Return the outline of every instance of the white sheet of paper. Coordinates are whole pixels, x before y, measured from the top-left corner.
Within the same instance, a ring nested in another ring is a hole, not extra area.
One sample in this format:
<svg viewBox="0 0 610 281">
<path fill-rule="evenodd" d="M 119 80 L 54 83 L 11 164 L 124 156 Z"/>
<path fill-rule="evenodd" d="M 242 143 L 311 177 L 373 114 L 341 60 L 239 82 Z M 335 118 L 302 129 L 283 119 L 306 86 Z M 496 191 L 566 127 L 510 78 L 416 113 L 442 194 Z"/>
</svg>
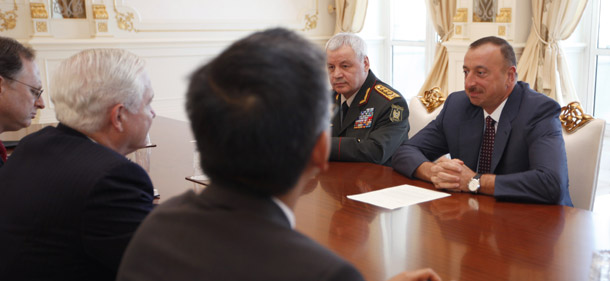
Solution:
<svg viewBox="0 0 610 281">
<path fill-rule="evenodd" d="M 442 198 L 449 196 L 451 194 L 431 190 L 409 185 L 401 185 L 399 186 L 391 187 L 379 190 L 353 195 L 348 195 L 347 198 L 354 200 L 363 202 L 389 209 L 394 209 L 402 207 Z"/>
</svg>

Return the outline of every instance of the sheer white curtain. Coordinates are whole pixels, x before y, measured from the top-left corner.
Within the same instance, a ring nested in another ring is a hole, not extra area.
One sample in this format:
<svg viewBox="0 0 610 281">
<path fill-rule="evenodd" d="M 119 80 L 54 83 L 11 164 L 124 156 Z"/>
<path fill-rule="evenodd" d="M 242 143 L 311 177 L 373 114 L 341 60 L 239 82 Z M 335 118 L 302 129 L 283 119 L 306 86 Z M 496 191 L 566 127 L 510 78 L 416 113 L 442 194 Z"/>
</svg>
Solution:
<svg viewBox="0 0 610 281">
<path fill-rule="evenodd" d="M 336 16 L 335 34 L 342 32 L 350 32 L 357 33 L 361 31 L 364 25 L 367 10 L 368 0 L 335 0 L 336 13 L 337 17 Z"/>
<path fill-rule="evenodd" d="M 453 35 L 453 20 L 456 10 L 456 0 L 426 0 L 430 16 L 434 24 L 434 27 L 441 40 L 436 46 L 435 57 L 433 66 L 419 92 L 419 96 L 423 95 L 425 91 L 429 90 L 434 87 L 439 87 L 444 97 L 448 96 L 448 53 L 446 47 L 440 44 L 450 39 Z"/>
<path fill-rule="evenodd" d="M 533 19 L 531 30 L 522 56 L 517 67 L 519 79 L 528 83 L 534 89 L 549 96 L 562 105 L 579 100 L 574 88 L 564 54 L 558 42 L 566 39 L 571 35 L 578 24 L 587 4 L 588 0 L 532 0 L 532 11 Z"/>
</svg>

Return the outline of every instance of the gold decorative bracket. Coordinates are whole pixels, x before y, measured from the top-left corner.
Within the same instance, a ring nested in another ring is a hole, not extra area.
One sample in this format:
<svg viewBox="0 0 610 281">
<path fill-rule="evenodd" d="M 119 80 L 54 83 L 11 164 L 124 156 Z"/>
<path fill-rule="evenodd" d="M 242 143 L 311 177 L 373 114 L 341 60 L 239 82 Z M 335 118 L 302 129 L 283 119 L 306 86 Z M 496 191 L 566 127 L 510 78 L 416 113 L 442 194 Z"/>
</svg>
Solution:
<svg viewBox="0 0 610 281">
<path fill-rule="evenodd" d="M 47 19 L 48 17 L 48 13 L 44 3 L 30 3 L 30 7 L 31 17 L 34 19 Z"/>
<path fill-rule="evenodd" d="M 30 2 L 30 12 L 32 23 L 33 28 L 33 32 L 32 36 L 37 37 L 51 37 L 50 30 L 49 17 L 49 13 L 47 10 L 45 3 L 41 2 Z"/>
<path fill-rule="evenodd" d="M 16 0 L 14 0 L 14 3 L 13 10 L 5 12 L 0 11 L 0 21 L 2 22 L 0 25 L 0 31 L 4 31 L 14 29 L 16 26 L 16 21 L 18 16 L 17 13 L 18 7 L 16 3 Z"/>
<path fill-rule="evenodd" d="M 93 20 L 93 28 L 95 37 L 109 37 L 113 36 L 109 33 L 108 22 L 109 17 L 105 4 L 92 4 Z M 121 26 L 119 23 L 119 27 Z M 117 15 L 118 18 L 118 12 Z"/>
<path fill-rule="evenodd" d="M 512 9 L 510 8 L 501 8 L 500 11 L 500 13 L 496 15 L 496 19 L 495 21 L 499 23 L 511 23 L 512 19 Z"/>
<path fill-rule="evenodd" d="M 418 96 L 419 99 L 426 108 L 428 113 L 430 113 L 443 104 L 445 100 L 445 98 L 441 92 L 439 87 L 433 87 L 433 88 L 429 90 L 424 92 L 423 96 Z"/>
<path fill-rule="evenodd" d="M 591 115 L 585 114 L 579 102 L 575 101 L 570 103 L 566 106 L 562 107 L 561 116 L 560 114 L 559 118 L 563 127 L 568 133 L 572 133 L 572 132 L 588 123 L 590 121 L 594 119 Z"/>
<path fill-rule="evenodd" d="M 468 9 L 466 8 L 458 8 L 453 18 L 453 22 L 467 22 L 468 18 Z"/>
<path fill-rule="evenodd" d="M 106 6 L 101 4 L 96 4 L 92 5 L 93 14 L 93 18 L 97 20 L 103 19 L 107 20 L 109 17 L 109 16 L 106 10 Z"/>
</svg>

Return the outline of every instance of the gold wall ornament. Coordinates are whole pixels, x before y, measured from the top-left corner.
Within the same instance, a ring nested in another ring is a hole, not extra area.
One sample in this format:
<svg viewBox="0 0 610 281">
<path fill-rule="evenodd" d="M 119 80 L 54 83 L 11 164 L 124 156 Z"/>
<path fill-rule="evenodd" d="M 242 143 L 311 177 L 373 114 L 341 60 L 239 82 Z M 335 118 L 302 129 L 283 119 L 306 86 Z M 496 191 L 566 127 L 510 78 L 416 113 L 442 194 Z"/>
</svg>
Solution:
<svg viewBox="0 0 610 281">
<path fill-rule="evenodd" d="M 108 26 L 106 22 L 99 22 L 98 25 L 98 31 L 101 32 L 108 32 Z"/>
<path fill-rule="evenodd" d="M 453 22 L 467 22 L 468 18 L 468 9 L 466 8 L 458 8 L 453 18 Z"/>
<path fill-rule="evenodd" d="M 105 5 L 101 4 L 96 4 L 92 5 L 93 14 L 93 18 L 97 20 L 102 19 L 108 19 L 109 17 L 108 13 L 107 13 Z"/>
<path fill-rule="evenodd" d="M 307 31 L 315 29 L 317 26 L 318 17 L 319 13 L 319 0 L 316 0 L 315 13 L 313 14 L 309 14 L 305 15 L 305 27 L 301 30 L 303 31 Z M 330 13 L 330 8 L 329 11 Z"/>
<path fill-rule="evenodd" d="M 455 25 L 455 34 L 460 35 L 462 34 L 462 27 L 461 25 L 457 25 L 456 27 Z"/>
<path fill-rule="evenodd" d="M 259 30 L 254 28 L 236 29 L 139 29 L 135 28 L 133 21 L 135 17 L 133 13 L 129 12 L 125 13 L 118 12 L 116 0 L 113 0 L 113 8 L 119 29 L 127 31 L 140 32 L 226 32 L 230 31 L 243 32 L 249 32 L 256 31 Z M 319 0 L 316 0 L 315 14 L 311 14 L 305 15 L 305 27 L 300 30 L 305 31 L 315 29 L 317 26 L 318 17 L 319 13 Z"/>
<path fill-rule="evenodd" d="M 439 87 L 433 87 L 433 88 L 429 90 L 424 92 L 423 96 L 418 96 L 419 99 L 426 108 L 428 113 L 430 113 L 443 104 L 445 100 L 445 98 L 441 92 Z"/>
<path fill-rule="evenodd" d="M 130 12 L 126 13 L 122 13 L 117 10 L 116 5 L 116 0 L 114 2 L 115 19 L 116 18 L 119 29 L 127 31 L 137 31 L 134 27 L 133 21 L 134 17 L 134 14 Z"/>
<path fill-rule="evenodd" d="M 47 19 L 48 17 L 48 13 L 44 3 L 30 3 L 30 5 L 31 17 L 34 19 Z"/>
<path fill-rule="evenodd" d="M 500 13 L 496 15 L 496 19 L 495 22 L 502 23 L 511 23 L 512 19 L 512 9 L 510 8 L 501 8 L 500 11 Z"/>
<path fill-rule="evenodd" d="M 18 10 L 18 7 L 16 3 L 16 0 L 14 0 L 14 5 L 13 10 L 5 12 L 0 11 L 0 19 L 2 22 L 0 25 L 0 31 L 4 31 L 14 29 L 16 26 L 17 15 L 16 11 Z"/>
<path fill-rule="evenodd" d="M 318 13 L 316 10 L 316 13 L 312 15 L 305 15 L 305 27 L 301 30 L 305 31 L 312 30 L 316 28 L 317 26 L 318 17 Z"/>
<path fill-rule="evenodd" d="M 568 133 L 572 133 L 577 129 L 583 126 L 595 118 L 590 115 L 585 114 L 579 102 L 575 101 L 570 103 L 566 106 L 562 107 L 560 116 L 559 117 L 563 127 Z"/>
<path fill-rule="evenodd" d="M 506 26 L 498 26 L 498 36 L 506 36 Z"/>
<path fill-rule="evenodd" d="M 44 33 L 48 32 L 48 28 L 47 23 L 46 21 L 36 21 L 36 32 L 39 32 Z"/>
</svg>

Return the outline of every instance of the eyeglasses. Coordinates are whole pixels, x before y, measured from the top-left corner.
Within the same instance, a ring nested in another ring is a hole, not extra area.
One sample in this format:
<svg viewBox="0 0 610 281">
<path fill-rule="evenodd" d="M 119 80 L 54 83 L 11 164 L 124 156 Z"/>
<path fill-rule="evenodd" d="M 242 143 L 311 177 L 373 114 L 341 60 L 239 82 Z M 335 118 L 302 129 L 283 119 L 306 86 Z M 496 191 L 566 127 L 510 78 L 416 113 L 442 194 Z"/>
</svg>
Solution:
<svg viewBox="0 0 610 281">
<path fill-rule="evenodd" d="M 10 77 L 5 77 L 6 79 L 14 81 L 24 85 L 30 88 L 31 95 L 32 94 L 35 98 L 35 102 L 41 96 L 44 90 L 41 88 L 37 88 L 25 83 Z"/>
</svg>

